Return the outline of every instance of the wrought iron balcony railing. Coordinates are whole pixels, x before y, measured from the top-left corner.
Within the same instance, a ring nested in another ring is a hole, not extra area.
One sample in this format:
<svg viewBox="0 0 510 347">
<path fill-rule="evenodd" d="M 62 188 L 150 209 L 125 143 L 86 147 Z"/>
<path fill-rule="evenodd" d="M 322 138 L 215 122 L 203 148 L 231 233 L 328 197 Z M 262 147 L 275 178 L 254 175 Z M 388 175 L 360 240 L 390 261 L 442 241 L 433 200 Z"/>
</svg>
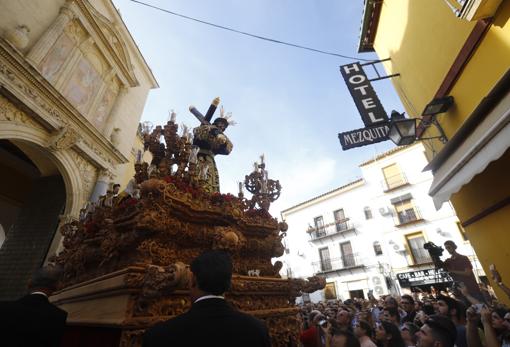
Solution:
<svg viewBox="0 0 510 347">
<path fill-rule="evenodd" d="M 347 254 L 341 257 L 337 258 L 327 258 L 316 262 L 312 262 L 313 269 L 315 274 L 320 273 L 343 270 L 351 269 L 357 267 L 362 267 L 364 266 L 358 253 L 351 254 Z"/>
<path fill-rule="evenodd" d="M 318 228 L 310 228 L 306 231 L 310 234 L 312 241 L 317 240 L 322 238 L 339 234 L 355 230 L 353 223 L 352 223 L 348 217 L 344 219 L 335 221 L 334 223 L 327 224 L 322 227 Z"/>
<path fill-rule="evenodd" d="M 423 219 L 419 210 L 418 207 L 414 206 L 411 208 L 399 211 L 397 211 L 396 216 L 395 223 L 398 227 L 399 226 L 419 221 L 423 220 Z"/>
</svg>

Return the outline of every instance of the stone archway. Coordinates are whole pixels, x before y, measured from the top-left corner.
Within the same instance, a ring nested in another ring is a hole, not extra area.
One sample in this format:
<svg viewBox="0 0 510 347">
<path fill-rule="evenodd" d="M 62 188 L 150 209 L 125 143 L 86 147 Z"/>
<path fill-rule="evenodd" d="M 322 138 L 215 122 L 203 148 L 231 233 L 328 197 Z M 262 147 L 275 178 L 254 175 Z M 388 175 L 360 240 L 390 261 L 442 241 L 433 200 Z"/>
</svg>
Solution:
<svg viewBox="0 0 510 347">
<path fill-rule="evenodd" d="M 0 160 L 3 175 L 0 179 L 4 184 L 2 189 L 0 184 L 0 206 L 5 213 L 0 213 L 0 222 L 5 228 L 6 239 L 0 251 L 0 299 L 11 299 L 19 297 L 25 293 L 27 282 L 33 270 L 42 265 L 49 255 L 54 254 L 60 244 L 61 238 L 57 230 L 60 223 L 78 217 L 80 209 L 90 194 L 97 175 L 95 168 L 78 153 L 71 148 L 60 149 L 50 148 L 52 134 L 13 106 L 12 112 L 3 114 L 5 119 L 0 119 L 0 154 L 12 157 L 10 161 Z M 24 191 L 18 193 L 16 189 Z"/>
</svg>

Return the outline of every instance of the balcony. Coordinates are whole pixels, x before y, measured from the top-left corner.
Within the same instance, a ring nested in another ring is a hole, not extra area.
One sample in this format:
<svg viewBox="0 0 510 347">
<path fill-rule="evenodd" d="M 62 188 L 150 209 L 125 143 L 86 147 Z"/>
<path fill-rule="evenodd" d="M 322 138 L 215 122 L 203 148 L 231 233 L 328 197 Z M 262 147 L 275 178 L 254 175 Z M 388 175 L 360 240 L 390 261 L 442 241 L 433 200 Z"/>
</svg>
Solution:
<svg viewBox="0 0 510 347">
<path fill-rule="evenodd" d="M 419 210 L 417 207 L 414 207 L 399 211 L 397 209 L 397 212 L 395 220 L 395 225 L 398 227 L 406 226 L 407 225 L 417 223 L 423 221 L 423 219 Z"/>
<path fill-rule="evenodd" d="M 333 223 L 327 224 L 320 228 L 309 228 L 307 231 L 310 235 L 312 242 L 329 238 L 333 238 L 335 236 L 344 236 L 349 232 L 355 232 L 355 228 L 349 218 L 344 218 L 346 219 L 339 220 Z"/>
<path fill-rule="evenodd" d="M 339 258 L 335 258 L 325 259 L 316 262 L 312 262 L 313 269 L 315 274 L 323 274 L 332 272 L 336 272 L 347 271 L 359 268 L 363 268 L 365 266 L 361 260 L 358 253 L 348 254 Z"/>
<path fill-rule="evenodd" d="M 388 192 L 393 191 L 402 187 L 407 186 L 410 184 L 405 175 L 405 174 L 400 172 L 398 174 L 386 177 L 385 178 L 381 183 L 383 187 L 383 192 Z"/>
</svg>

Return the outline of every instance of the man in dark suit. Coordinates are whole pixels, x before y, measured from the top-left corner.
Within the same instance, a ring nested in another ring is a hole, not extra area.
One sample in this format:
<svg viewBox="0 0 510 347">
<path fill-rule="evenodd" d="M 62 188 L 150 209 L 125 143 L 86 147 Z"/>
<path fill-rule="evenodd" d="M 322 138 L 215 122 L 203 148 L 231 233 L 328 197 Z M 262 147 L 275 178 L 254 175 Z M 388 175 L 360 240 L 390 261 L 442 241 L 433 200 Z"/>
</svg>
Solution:
<svg viewBox="0 0 510 347">
<path fill-rule="evenodd" d="M 0 345 L 8 347 L 51 347 L 60 346 L 60 341 L 62 337 L 66 323 L 67 313 L 49 302 L 47 297 L 55 291 L 57 282 L 61 272 L 57 267 L 45 267 L 37 270 L 33 275 L 29 284 L 29 294 L 15 301 L 8 301 L 0 302 Z"/>
<path fill-rule="evenodd" d="M 173 346 L 238 346 L 249 347 L 270 346 L 271 344 L 267 329 L 263 323 L 257 319 L 234 309 L 225 301 L 223 294 L 229 289 L 232 275 L 232 262 L 230 257 L 227 253 L 220 251 L 207 251 L 196 258 L 191 265 L 192 274 L 190 293 L 193 304 L 189 311 L 165 322 L 159 323 L 146 331 L 143 341 L 143 347 Z"/>
</svg>

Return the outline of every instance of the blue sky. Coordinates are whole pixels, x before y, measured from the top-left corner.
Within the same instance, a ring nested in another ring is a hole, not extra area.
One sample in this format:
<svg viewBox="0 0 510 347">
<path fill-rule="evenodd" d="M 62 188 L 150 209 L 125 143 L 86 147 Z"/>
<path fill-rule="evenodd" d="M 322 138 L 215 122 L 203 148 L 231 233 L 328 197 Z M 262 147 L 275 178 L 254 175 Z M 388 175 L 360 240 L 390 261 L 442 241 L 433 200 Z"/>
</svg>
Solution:
<svg viewBox="0 0 510 347">
<path fill-rule="evenodd" d="M 281 210 L 347 183 L 360 175 L 358 164 L 392 147 L 390 141 L 342 152 L 337 133 L 363 127 L 359 114 L 339 72 L 339 66 L 353 61 L 274 44 L 211 27 L 154 10 L 126 0 L 113 0 L 161 87 L 150 93 L 142 119 L 158 124 L 166 122 L 169 109 L 175 109 L 179 123 L 197 127 L 198 121 L 187 111 L 190 104 L 205 113 L 213 97 L 220 96 L 226 111 L 231 112 L 238 124 L 227 129 L 226 133 L 235 146 L 230 156 L 216 156 L 223 193 L 237 193 L 237 182 L 250 172 L 254 162 L 264 152 L 270 178 L 279 179 L 283 188 L 281 197 L 271 208 L 272 215 L 278 216 Z M 372 54 L 356 55 L 363 1 L 343 0 L 217 0 L 213 1 L 197 0 L 145 0 L 145 2 L 192 17 L 255 34 L 319 49 L 367 59 L 378 58 Z M 388 114 L 392 109 L 403 110 L 390 82 L 386 80 L 372 83 Z"/>
</svg>

